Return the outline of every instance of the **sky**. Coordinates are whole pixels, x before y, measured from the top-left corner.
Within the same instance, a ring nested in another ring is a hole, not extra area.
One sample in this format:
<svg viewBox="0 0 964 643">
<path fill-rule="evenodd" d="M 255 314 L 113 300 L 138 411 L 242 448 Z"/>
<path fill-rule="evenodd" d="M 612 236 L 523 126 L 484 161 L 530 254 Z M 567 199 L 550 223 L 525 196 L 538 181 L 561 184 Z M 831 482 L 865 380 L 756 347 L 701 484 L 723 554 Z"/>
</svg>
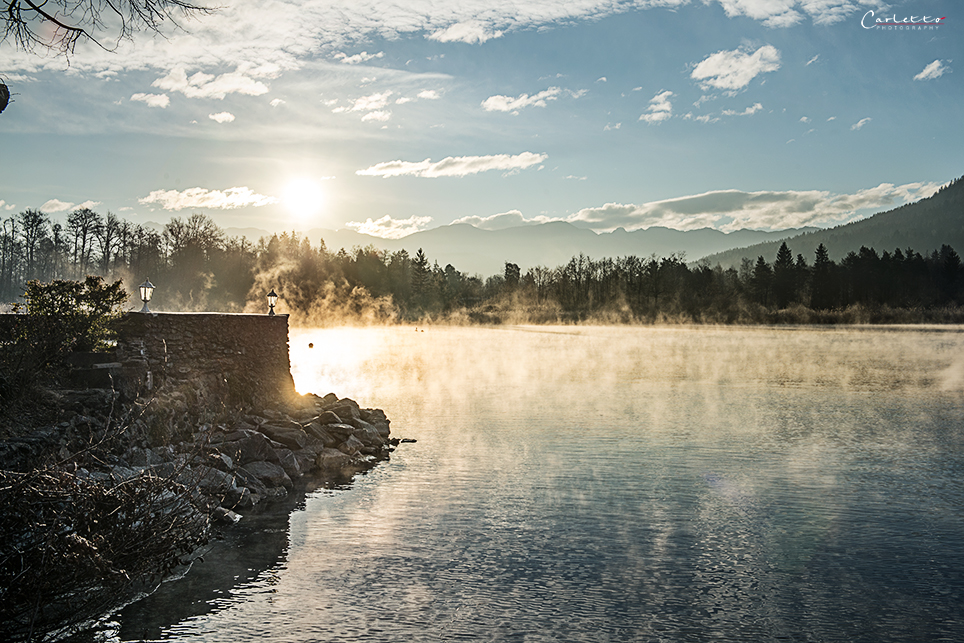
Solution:
<svg viewBox="0 0 964 643">
<path fill-rule="evenodd" d="M 561 220 L 600 232 L 651 227 L 777 230 L 805 226 L 829 227 L 925 197 L 964 173 L 964 67 L 964 6 L 960 2 L 916 0 L 883 3 L 861 0 L 528 0 L 220 0 L 211 15 L 177 18 L 157 35 L 146 33 L 116 43 L 109 23 L 99 37 L 105 48 L 82 42 L 68 59 L 42 50 L 18 51 L 9 40 L 0 46 L 0 77 L 15 95 L 0 117 L 0 217 L 37 207 L 59 220 L 82 205 L 141 224 L 206 213 L 223 227 L 268 230 L 350 229 L 390 238 L 458 222 L 491 229 Z"/>
</svg>

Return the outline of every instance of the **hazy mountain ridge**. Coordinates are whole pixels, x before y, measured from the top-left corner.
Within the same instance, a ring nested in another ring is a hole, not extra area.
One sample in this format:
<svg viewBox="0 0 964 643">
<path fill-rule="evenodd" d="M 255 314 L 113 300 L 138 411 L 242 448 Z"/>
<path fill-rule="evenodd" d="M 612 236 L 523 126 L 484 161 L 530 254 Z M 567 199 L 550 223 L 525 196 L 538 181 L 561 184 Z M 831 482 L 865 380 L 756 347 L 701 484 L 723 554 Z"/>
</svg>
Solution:
<svg viewBox="0 0 964 643">
<path fill-rule="evenodd" d="M 762 242 L 791 237 L 809 229 L 791 229 L 773 232 L 739 230 L 728 233 L 709 228 L 684 231 L 661 227 L 630 231 L 619 228 L 610 233 L 598 233 L 563 222 L 551 222 L 543 224 L 488 231 L 466 224 L 456 224 L 420 231 L 399 239 L 388 239 L 362 234 L 352 230 L 330 230 L 314 228 L 300 234 L 315 244 L 322 238 L 330 251 L 370 246 L 391 251 L 405 250 L 412 256 L 421 248 L 429 259 L 442 265 L 451 264 L 462 273 L 486 276 L 501 274 L 507 261 L 517 264 L 523 270 L 539 265 L 552 268 L 566 263 L 574 256 L 584 254 L 594 259 L 609 257 L 683 254 L 688 261 L 694 261 L 706 255 Z M 253 241 L 262 236 L 270 236 L 270 232 L 249 228 L 227 228 L 228 236 L 244 236 Z"/>
<path fill-rule="evenodd" d="M 838 261 L 852 251 L 857 251 L 862 246 L 873 247 L 877 252 L 912 249 L 922 254 L 938 250 L 946 243 L 959 252 L 964 251 L 964 176 L 950 183 L 933 196 L 857 221 L 823 230 L 809 231 L 785 240 L 793 255 L 802 254 L 809 264 L 813 264 L 814 252 L 819 244 L 824 243 L 832 260 Z M 754 260 L 760 256 L 772 263 L 780 246 L 781 240 L 773 240 L 744 247 L 727 250 L 705 257 L 713 265 L 719 264 L 725 267 L 738 267 L 744 257 Z"/>
</svg>

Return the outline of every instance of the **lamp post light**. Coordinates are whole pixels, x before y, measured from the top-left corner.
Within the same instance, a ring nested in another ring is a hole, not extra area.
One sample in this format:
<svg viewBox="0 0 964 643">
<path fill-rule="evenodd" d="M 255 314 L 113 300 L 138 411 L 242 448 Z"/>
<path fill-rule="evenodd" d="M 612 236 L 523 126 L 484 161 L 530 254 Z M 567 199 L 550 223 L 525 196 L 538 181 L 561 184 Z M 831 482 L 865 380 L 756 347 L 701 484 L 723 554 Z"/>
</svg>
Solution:
<svg viewBox="0 0 964 643">
<path fill-rule="evenodd" d="M 143 307 L 140 312 L 143 313 L 151 313 L 147 303 L 151 300 L 155 286 L 147 279 L 144 283 L 139 286 L 139 293 L 143 303 Z"/>
<path fill-rule="evenodd" d="M 278 295 L 274 292 L 273 288 L 267 295 L 267 299 L 269 307 L 268 316 L 274 316 L 275 314 L 274 308 L 276 304 L 278 299 Z"/>
</svg>

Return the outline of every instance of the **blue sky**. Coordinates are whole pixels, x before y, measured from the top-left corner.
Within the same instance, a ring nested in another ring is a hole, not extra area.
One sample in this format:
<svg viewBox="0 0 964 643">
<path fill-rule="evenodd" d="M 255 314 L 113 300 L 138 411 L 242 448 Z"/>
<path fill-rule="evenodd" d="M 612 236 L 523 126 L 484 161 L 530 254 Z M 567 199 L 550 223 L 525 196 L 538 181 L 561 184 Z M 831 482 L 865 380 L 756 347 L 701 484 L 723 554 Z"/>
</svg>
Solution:
<svg viewBox="0 0 964 643">
<path fill-rule="evenodd" d="M 917 1 L 882 3 L 853 0 L 619 0 L 460 1 L 298 0 L 251 3 L 225 0 L 213 15 L 183 20 L 163 38 L 143 34 L 109 52 L 81 44 L 67 65 L 61 57 L 15 51 L 9 42 L 0 46 L 0 73 L 16 96 L 0 119 L 0 214 L 5 217 L 32 206 L 58 218 L 82 204 L 141 223 L 202 212 L 225 227 L 255 227 L 273 231 L 350 228 L 386 237 L 460 221 L 492 229 L 560 219 L 599 231 L 660 225 L 676 228 L 759 229 L 835 225 L 926 196 L 964 172 L 961 64 L 964 60 L 964 12 L 956 2 Z M 925 16 L 940 26 L 909 27 L 878 26 L 877 22 L 923 22 Z"/>
</svg>

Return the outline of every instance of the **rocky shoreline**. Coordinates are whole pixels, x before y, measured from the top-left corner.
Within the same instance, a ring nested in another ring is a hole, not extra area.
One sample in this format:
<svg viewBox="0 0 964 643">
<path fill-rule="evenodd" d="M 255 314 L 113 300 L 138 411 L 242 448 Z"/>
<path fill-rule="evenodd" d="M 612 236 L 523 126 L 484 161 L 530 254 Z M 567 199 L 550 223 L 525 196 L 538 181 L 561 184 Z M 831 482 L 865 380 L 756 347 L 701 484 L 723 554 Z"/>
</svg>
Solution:
<svg viewBox="0 0 964 643">
<path fill-rule="evenodd" d="M 0 555 L 7 561 L 19 557 L 34 586 L 0 586 L 0 631 L 7 640 L 30 640 L 31 632 L 75 629 L 154 588 L 159 581 L 196 557 L 210 538 L 251 512 L 260 512 L 304 485 L 299 480 L 310 480 L 312 484 L 349 484 L 354 476 L 387 459 L 401 440 L 391 437 L 390 421 L 382 410 L 361 407 L 356 401 L 334 395 L 291 395 L 260 408 L 216 408 L 203 388 L 186 383 L 155 390 L 152 397 L 126 400 L 114 390 L 48 390 L 51 421 L 29 433 L 0 440 Z M 57 524 L 57 533 L 40 534 L 36 526 Z M 134 546 L 116 547 L 117 535 Z M 16 570 L 2 570 L 4 577 L 16 578 Z"/>
</svg>

